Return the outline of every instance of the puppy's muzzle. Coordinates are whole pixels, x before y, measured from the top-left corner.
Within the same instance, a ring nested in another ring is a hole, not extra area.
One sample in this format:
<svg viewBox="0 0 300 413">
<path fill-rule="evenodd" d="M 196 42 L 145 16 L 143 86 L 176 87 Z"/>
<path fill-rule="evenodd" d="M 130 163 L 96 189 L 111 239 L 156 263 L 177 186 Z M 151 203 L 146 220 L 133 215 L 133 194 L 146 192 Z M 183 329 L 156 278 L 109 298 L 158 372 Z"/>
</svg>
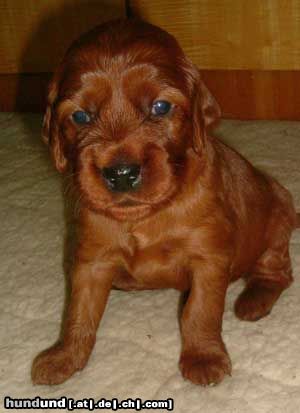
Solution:
<svg viewBox="0 0 300 413">
<path fill-rule="evenodd" d="M 120 164 L 116 165 L 107 168 L 103 168 L 101 172 L 107 186 L 111 191 L 116 192 L 126 192 L 134 190 L 138 187 L 141 181 L 141 167 L 136 164 L 127 165 L 129 164 Z"/>
</svg>

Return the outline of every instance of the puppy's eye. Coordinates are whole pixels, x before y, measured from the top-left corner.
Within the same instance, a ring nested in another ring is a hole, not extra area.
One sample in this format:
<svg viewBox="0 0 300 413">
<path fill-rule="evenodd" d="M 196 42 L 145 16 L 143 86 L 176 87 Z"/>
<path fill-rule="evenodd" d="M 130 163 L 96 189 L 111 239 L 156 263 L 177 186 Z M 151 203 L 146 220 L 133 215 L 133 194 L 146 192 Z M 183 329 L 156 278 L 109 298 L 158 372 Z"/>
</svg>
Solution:
<svg viewBox="0 0 300 413">
<path fill-rule="evenodd" d="M 162 100 L 158 100 L 153 103 L 151 110 L 152 115 L 158 116 L 167 114 L 170 110 L 171 108 L 171 103 L 167 101 Z"/>
<path fill-rule="evenodd" d="M 73 121 L 77 124 L 83 125 L 88 123 L 91 121 L 91 117 L 87 112 L 83 111 L 75 111 L 72 115 L 72 117 Z"/>
</svg>

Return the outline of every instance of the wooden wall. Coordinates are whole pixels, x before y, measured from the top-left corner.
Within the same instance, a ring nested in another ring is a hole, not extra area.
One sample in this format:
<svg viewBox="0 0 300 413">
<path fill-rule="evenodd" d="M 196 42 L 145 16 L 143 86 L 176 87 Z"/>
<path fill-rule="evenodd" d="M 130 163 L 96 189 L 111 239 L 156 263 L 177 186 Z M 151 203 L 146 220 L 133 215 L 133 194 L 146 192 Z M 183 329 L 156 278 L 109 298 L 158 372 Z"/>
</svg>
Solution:
<svg viewBox="0 0 300 413">
<path fill-rule="evenodd" d="M 224 117 L 246 119 L 300 119 L 300 0 L 165 0 L 130 0 L 131 13 L 164 28 L 176 37 L 187 54 L 202 70 L 203 77 L 221 105 Z"/>
<path fill-rule="evenodd" d="M 300 0 L 110 0 L 0 0 L 0 90 L 0 110 L 42 110 L 44 99 L 44 91 L 51 72 L 72 40 L 81 33 L 102 21 L 129 13 L 161 26 L 176 36 L 185 51 L 203 71 L 203 77 L 221 105 L 225 117 L 245 119 L 300 119 Z"/>
<path fill-rule="evenodd" d="M 35 73 L 52 71 L 70 44 L 74 40 L 82 33 L 102 22 L 112 18 L 125 15 L 125 6 L 123 0 L 0 0 L 0 73 Z"/>
<path fill-rule="evenodd" d="M 217 70 L 296 70 L 300 68 L 300 51 L 299 47 L 300 33 L 300 0 L 165 0 L 130 0 L 132 13 L 164 28 L 178 38 L 184 50 L 201 69 Z"/>
<path fill-rule="evenodd" d="M 82 33 L 102 22 L 118 17 L 125 16 L 125 0 L 0 0 L 0 110 L 5 111 L 17 110 L 26 111 L 40 111 L 44 109 L 45 95 L 46 86 L 53 70 L 60 60 L 70 43 Z"/>
<path fill-rule="evenodd" d="M 222 110 L 222 116 L 225 118 L 251 120 L 257 119 L 282 120 L 300 120 L 300 71 L 259 71 L 237 70 L 218 71 L 210 70 L 203 70 L 202 75 L 205 82 L 218 101 Z"/>
</svg>

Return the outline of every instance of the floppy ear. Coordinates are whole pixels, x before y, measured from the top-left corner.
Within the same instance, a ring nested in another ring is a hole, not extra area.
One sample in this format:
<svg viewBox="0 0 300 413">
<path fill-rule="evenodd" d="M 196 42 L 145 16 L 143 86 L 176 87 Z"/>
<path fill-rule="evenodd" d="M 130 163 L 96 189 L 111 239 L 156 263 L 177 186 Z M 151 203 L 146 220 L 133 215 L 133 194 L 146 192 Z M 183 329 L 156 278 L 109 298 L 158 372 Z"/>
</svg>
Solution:
<svg viewBox="0 0 300 413">
<path fill-rule="evenodd" d="M 44 142 L 49 146 L 50 150 L 56 169 L 60 172 L 65 172 L 67 165 L 67 160 L 64 154 L 63 142 L 60 129 L 58 123 L 54 108 L 55 104 L 58 94 L 58 73 L 56 73 L 53 78 L 49 85 L 47 101 L 47 106 L 43 121 L 42 132 L 42 137 Z"/>
<path fill-rule="evenodd" d="M 202 80 L 198 69 L 196 69 L 196 75 L 194 78 L 194 91 L 193 114 L 193 125 L 194 129 L 193 134 L 193 145 L 196 152 L 199 153 L 205 145 L 205 142 L 207 138 L 207 135 L 214 126 L 216 126 L 221 115 L 221 111 L 219 106 L 215 99 L 205 85 Z"/>
</svg>

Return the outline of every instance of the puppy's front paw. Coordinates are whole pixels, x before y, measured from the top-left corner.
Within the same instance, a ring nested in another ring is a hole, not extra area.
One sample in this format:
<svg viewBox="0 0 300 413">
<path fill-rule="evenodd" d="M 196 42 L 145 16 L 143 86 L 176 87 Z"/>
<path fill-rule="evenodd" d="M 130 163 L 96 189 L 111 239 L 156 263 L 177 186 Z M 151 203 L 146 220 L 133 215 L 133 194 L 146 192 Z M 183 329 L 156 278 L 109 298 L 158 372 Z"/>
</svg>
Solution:
<svg viewBox="0 0 300 413">
<path fill-rule="evenodd" d="M 45 384 L 49 385 L 62 383 L 70 377 L 76 370 L 75 364 L 71 355 L 71 354 L 61 347 L 59 346 L 55 346 L 51 348 L 46 350 L 41 353 L 35 358 L 33 362 L 31 374 L 32 380 L 34 384 Z"/>
<path fill-rule="evenodd" d="M 225 352 L 211 353 L 201 353 L 197 354 L 187 352 L 182 354 L 180 360 L 180 367 L 183 377 L 187 379 L 196 384 L 204 386 L 212 384 L 216 384 L 220 382 L 224 379 L 225 375 L 231 375 L 231 362 L 229 356 Z"/>
</svg>

